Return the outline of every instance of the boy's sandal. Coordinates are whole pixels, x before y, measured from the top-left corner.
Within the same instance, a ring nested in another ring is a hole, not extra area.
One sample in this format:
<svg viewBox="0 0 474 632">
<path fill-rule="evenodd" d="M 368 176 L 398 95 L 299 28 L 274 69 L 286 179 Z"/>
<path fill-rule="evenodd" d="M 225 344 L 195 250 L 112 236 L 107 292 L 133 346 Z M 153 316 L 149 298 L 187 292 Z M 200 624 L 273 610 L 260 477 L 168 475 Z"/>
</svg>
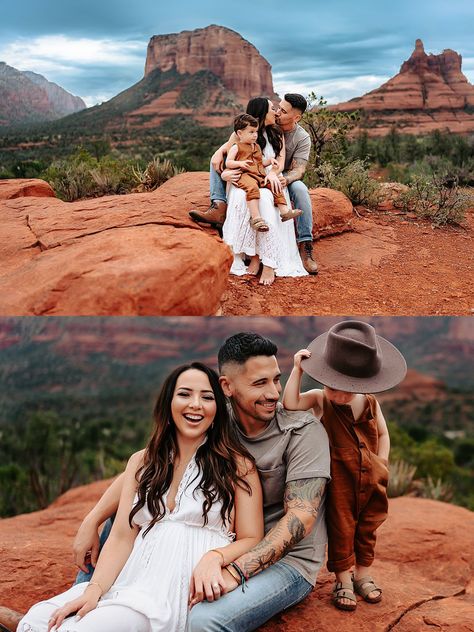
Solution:
<svg viewBox="0 0 474 632">
<path fill-rule="evenodd" d="M 354 580 L 353 584 L 355 592 L 361 596 L 366 602 L 371 603 L 377 603 L 381 601 L 382 597 L 382 589 L 378 587 L 370 576 L 362 578 L 358 580 Z M 378 593 L 376 597 L 369 597 L 369 594 L 374 591 L 377 591 Z"/>
<path fill-rule="evenodd" d="M 263 218 L 259 217 L 257 218 L 251 218 L 250 220 L 250 224 L 252 228 L 259 232 L 265 232 L 269 231 L 269 227 L 268 225 Z"/>
<path fill-rule="evenodd" d="M 352 584 L 344 584 L 341 582 L 337 582 L 333 590 L 332 603 L 339 609 L 347 611 L 351 611 L 355 610 L 357 605 L 357 601 L 354 593 Z M 347 599 L 353 602 L 349 604 L 343 603 L 342 599 Z"/>
<path fill-rule="evenodd" d="M 303 211 L 299 209 L 290 209 L 285 213 L 280 215 L 282 222 L 297 218 L 301 215 L 302 215 Z"/>
</svg>

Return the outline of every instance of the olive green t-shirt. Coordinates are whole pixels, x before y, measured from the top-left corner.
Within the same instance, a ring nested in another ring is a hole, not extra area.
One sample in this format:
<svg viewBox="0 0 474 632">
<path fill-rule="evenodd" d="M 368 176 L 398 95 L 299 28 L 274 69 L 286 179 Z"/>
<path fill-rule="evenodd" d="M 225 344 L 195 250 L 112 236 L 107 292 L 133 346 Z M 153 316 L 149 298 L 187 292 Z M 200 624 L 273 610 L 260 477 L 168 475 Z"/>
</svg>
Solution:
<svg viewBox="0 0 474 632">
<path fill-rule="evenodd" d="M 285 158 L 284 173 L 290 169 L 293 159 L 301 159 L 307 161 L 309 160 L 311 145 L 311 139 L 309 134 L 304 128 L 297 124 L 296 124 L 295 128 L 288 132 L 284 132 L 285 146 Z"/>
<path fill-rule="evenodd" d="M 324 426 L 308 411 L 287 411 L 278 403 L 275 417 L 260 435 L 248 438 L 236 423 L 239 439 L 255 458 L 263 489 L 265 534 L 284 516 L 284 492 L 286 483 L 296 480 L 310 478 L 330 478 L 330 460 L 328 439 Z M 327 538 L 325 520 L 324 501 L 323 497 L 316 523 L 311 532 L 280 560 L 289 564 L 299 571 L 308 582 L 315 585 L 318 572 L 324 560 Z"/>
</svg>

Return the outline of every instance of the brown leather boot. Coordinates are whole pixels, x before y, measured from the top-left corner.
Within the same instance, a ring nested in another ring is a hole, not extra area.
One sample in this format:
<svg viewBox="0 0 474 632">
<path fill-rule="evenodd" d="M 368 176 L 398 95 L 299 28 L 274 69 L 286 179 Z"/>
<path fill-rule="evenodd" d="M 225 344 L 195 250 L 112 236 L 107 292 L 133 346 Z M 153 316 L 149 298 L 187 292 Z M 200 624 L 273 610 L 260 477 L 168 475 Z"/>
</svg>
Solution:
<svg viewBox="0 0 474 632">
<path fill-rule="evenodd" d="M 212 201 L 210 206 L 206 211 L 192 210 L 188 213 L 192 219 L 197 222 L 206 223 L 217 228 L 221 228 L 226 218 L 227 205 L 225 201 L 217 200 L 216 201 Z"/>
<path fill-rule="evenodd" d="M 298 244 L 299 251 L 302 262 L 305 269 L 308 273 L 314 275 L 318 274 L 318 267 L 316 262 L 313 257 L 313 245 L 312 241 L 303 241 Z"/>
</svg>

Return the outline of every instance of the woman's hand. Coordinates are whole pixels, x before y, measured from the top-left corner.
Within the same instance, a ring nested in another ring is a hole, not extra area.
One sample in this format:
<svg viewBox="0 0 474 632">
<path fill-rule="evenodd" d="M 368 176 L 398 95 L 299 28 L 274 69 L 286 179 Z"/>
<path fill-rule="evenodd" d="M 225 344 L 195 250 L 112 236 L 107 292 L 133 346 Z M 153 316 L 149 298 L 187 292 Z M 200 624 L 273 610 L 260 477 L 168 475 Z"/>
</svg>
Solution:
<svg viewBox="0 0 474 632">
<path fill-rule="evenodd" d="M 273 193 L 281 193 L 282 189 L 279 178 L 275 172 L 274 171 L 270 171 L 266 176 L 264 182 L 264 186 L 266 183 L 270 183 L 271 189 Z"/>
<path fill-rule="evenodd" d="M 297 352 L 294 356 L 294 367 L 299 370 L 303 370 L 301 368 L 301 362 L 303 358 L 308 358 L 311 356 L 311 352 L 307 349 L 302 349 Z"/>
<path fill-rule="evenodd" d="M 211 158 L 211 164 L 214 169 L 217 173 L 221 173 L 224 169 L 225 163 L 224 158 L 224 154 L 221 149 L 218 149 L 213 155 Z"/>
<path fill-rule="evenodd" d="M 87 565 L 89 558 L 93 568 L 96 565 L 99 552 L 99 538 L 97 525 L 84 520 L 78 530 L 73 544 L 74 562 L 84 572 L 89 572 Z"/>
<path fill-rule="evenodd" d="M 203 555 L 203 556 L 194 569 L 191 577 L 189 597 L 189 607 L 192 608 L 195 604 L 204 600 L 211 601 L 219 599 L 221 595 L 226 592 L 226 583 L 223 578 L 221 564 L 221 556 L 214 551 L 210 551 Z"/>
<path fill-rule="evenodd" d="M 57 629 L 67 617 L 76 612 L 76 620 L 83 617 L 89 612 L 96 608 L 101 594 L 101 590 L 99 586 L 95 584 L 90 584 L 86 589 L 83 595 L 74 600 L 68 602 L 63 606 L 54 612 L 48 622 L 48 632 Z"/>
</svg>

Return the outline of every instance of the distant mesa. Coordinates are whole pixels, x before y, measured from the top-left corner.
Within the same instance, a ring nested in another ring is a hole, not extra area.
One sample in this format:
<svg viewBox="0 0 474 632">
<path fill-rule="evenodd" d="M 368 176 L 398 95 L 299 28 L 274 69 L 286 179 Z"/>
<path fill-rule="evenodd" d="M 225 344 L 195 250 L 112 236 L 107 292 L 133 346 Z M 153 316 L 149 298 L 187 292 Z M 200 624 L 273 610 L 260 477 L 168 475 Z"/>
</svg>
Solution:
<svg viewBox="0 0 474 632">
<path fill-rule="evenodd" d="M 255 47 L 236 32 L 221 26 L 211 25 L 205 28 L 173 34 L 153 36 L 149 42 L 145 67 L 145 77 L 158 67 L 163 73 L 175 67 L 179 74 L 194 74 L 201 71 L 209 71 L 219 78 L 225 87 L 232 92 L 243 105 L 252 97 L 265 95 L 269 97 L 275 96 L 273 86 L 271 67 Z"/>
<path fill-rule="evenodd" d="M 22 72 L 0 61 L 0 126 L 5 126 L 19 124 L 54 120 L 79 111 L 86 108 L 85 102 L 81 98 L 71 94 L 56 84 L 49 81 L 41 75 L 33 72 L 26 71 Z"/>
<path fill-rule="evenodd" d="M 379 136 L 387 134 L 394 125 L 399 132 L 415 134 L 427 133 L 436 129 L 465 134 L 474 132 L 474 86 L 470 83 L 462 72 L 462 56 L 453 50 L 445 49 L 440 55 L 426 54 L 422 40 L 417 39 L 413 53 L 408 60 L 403 63 L 398 74 L 378 88 L 364 95 L 330 107 L 339 111 L 351 111 L 360 110 L 362 114 L 361 129 L 366 129 L 370 135 Z"/>
</svg>

